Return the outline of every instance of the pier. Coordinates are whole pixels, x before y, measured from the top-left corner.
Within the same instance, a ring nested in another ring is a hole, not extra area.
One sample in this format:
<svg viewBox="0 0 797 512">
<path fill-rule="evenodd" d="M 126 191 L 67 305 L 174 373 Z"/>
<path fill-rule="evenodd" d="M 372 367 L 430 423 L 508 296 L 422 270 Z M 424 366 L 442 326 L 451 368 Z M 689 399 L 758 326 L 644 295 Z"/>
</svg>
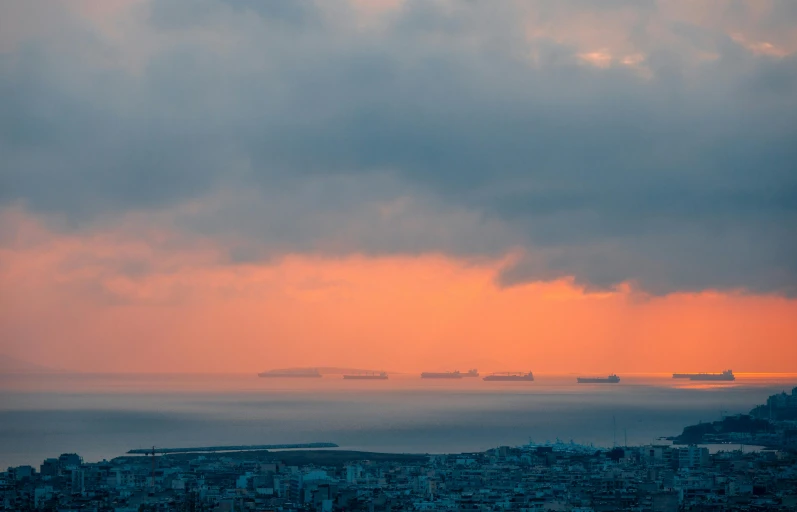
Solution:
<svg viewBox="0 0 797 512">
<path fill-rule="evenodd" d="M 338 444 L 327 442 L 317 442 L 315 443 L 291 444 L 244 445 L 220 446 L 196 447 L 174 448 L 154 448 L 131 449 L 125 453 L 130 454 L 145 455 L 162 454 L 191 453 L 206 452 L 245 451 L 268 450 L 305 449 L 334 448 L 338 448 Z"/>
</svg>

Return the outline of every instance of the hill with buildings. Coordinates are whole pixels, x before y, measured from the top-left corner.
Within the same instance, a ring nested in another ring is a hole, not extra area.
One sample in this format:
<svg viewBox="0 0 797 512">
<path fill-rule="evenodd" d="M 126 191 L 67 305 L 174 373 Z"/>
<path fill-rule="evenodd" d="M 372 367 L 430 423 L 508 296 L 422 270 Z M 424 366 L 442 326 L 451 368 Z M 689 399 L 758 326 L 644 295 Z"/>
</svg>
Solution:
<svg viewBox="0 0 797 512">
<path fill-rule="evenodd" d="M 688 426 L 684 428 L 682 434 L 672 439 L 675 444 L 696 444 L 716 442 L 725 442 L 731 434 L 746 434 L 754 436 L 758 434 L 771 432 L 772 427 L 769 421 L 755 418 L 749 415 L 737 415 L 725 417 L 721 420 L 717 421 Z"/>
<path fill-rule="evenodd" d="M 750 414 L 757 418 L 767 419 L 776 421 L 797 420 L 797 386 L 791 390 L 791 394 L 787 394 L 785 391 L 778 394 L 772 395 L 768 398 L 766 404 L 759 405 L 751 410 Z"/>
</svg>

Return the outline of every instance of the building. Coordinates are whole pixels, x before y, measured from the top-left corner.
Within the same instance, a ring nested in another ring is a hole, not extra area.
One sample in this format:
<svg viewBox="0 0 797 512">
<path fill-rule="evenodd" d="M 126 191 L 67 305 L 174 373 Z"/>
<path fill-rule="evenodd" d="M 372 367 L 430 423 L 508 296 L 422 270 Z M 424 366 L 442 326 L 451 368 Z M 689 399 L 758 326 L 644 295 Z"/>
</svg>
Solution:
<svg viewBox="0 0 797 512">
<path fill-rule="evenodd" d="M 709 465 L 709 453 L 708 448 L 691 445 L 690 446 L 680 447 L 673 449 L 677 454 L 678 468 L 684 468 L 691 469 L 703 467 Z"/>
</svg>

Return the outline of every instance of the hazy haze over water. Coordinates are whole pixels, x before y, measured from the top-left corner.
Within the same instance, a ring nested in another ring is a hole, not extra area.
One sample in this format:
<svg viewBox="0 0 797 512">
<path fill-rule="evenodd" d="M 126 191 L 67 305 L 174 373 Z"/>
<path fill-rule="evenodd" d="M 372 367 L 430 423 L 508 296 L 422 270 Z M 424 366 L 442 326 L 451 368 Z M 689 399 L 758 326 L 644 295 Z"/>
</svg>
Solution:
<svg viewBox="0 0 797 512">
<path fill-rule="evenodd" d="M 626 431 L 629 445 L 650 442 L 660 436 L 677 435 L 685 425 L 718 419 L 722 410 L 730 414 L 746 412 L 774 393 L 797 385 L 797 375 L 740 374 L 734 383 L 696 385 L 682 381 L 674 381 L 667 375 L 624 375 L 620 385 L 577 385 L 574 375 L 538 375 L 534 383 L 488 383 L 480 379 L 444 380 L 421 380 L 415 375 L 395 375 L 388 381 L 344 381 L 338 376 L 327 376 L 322 379 L 263 379 L 250 375 L 12 375 L 0 376 L 0 467 L 24 464 L 39 465 L 44 458 L 75 451 L 89 461 L 118 456 L 131 448 L 331 441 L 346 449 L 398 452 L 454 452 L 482 450 L 501 445 L 560 439 L 611 447 L 614 441 L 613 416 L 616 420 L 617 443 L 622 445 Z"/>
</svg>

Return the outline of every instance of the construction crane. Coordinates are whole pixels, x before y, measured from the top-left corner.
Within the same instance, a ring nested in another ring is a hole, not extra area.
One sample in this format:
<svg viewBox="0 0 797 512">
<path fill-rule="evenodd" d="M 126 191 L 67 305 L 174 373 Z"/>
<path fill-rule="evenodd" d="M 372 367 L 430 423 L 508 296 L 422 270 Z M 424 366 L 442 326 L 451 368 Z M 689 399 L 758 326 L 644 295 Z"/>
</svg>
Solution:
<svg viewBox="0 0 797 512">
<path fill-rule="evenodd" d="M 153 444 L 151 452 L 151 469 L 150 486 L 154 492 L 155 484 L 155 475 L 156 461 L 155 456 L 156 450 L 155 452 L 155 447 Z"/>
</svg>

